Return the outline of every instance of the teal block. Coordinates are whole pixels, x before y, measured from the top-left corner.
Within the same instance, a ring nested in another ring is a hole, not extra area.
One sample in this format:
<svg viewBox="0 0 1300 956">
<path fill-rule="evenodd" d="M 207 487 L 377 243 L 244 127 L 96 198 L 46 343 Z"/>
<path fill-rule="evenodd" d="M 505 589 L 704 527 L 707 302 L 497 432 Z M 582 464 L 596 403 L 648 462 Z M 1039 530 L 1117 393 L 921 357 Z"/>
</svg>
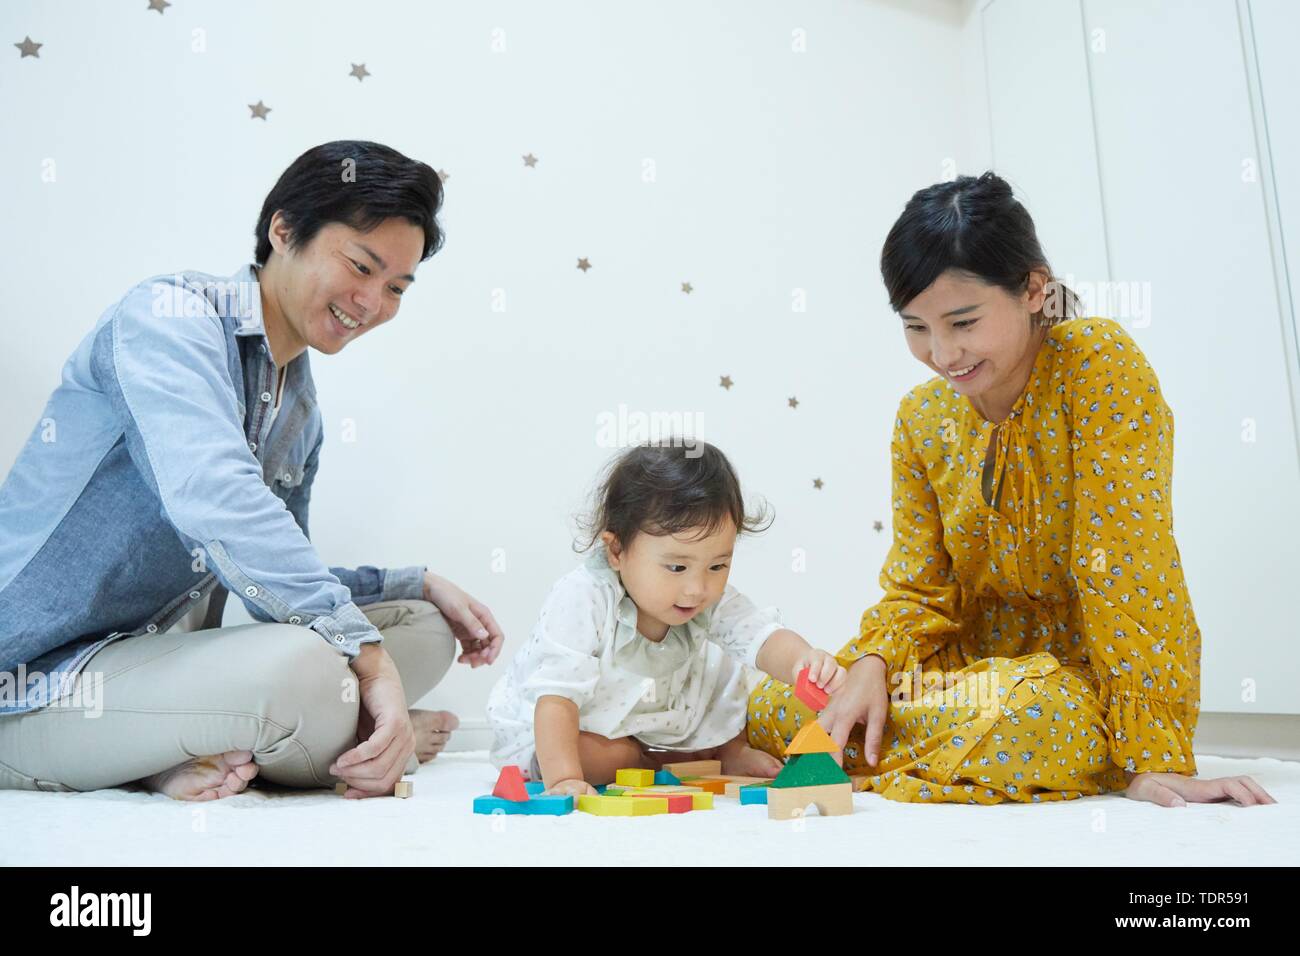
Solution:
<svg viewBox="0 0 1300 956">
<path fill-rule="evenodd" d="M 541 781 L 529 781 L 525 783 L 525 789 L 530 796 L 535 796 L 543 794 L 545 790 L 545 784 Z"/>
<path fill-rule="evenodd" d="M 768 801 L 768 786 L 764 785 L 762 786 L 742 786 L 739 791 L 740 805 L 759 804 L 767 805 Z"/>
<path fill-rule="evenodd" d="M 681 785 L 681 780 L 672 773 L 665 770 L 660 770 L 655 773 L 653 781 L 655 785 Z"/>
<path fill-rule="evenodd" d="M 527 815 L 564 815 L 574 812 L 574 797 L 568 794 L 558 795 L 532 796 L 525 806 Z"/>
<path fill-rule="evenodd" d="M 475 797 L 473 804 L 473 812 L 477 814 L 490 814 L 499 813 L 513 815 L 524 815 L 528 813 L 527 803 L 512 801 L 490 795 Z"/>
</svg>

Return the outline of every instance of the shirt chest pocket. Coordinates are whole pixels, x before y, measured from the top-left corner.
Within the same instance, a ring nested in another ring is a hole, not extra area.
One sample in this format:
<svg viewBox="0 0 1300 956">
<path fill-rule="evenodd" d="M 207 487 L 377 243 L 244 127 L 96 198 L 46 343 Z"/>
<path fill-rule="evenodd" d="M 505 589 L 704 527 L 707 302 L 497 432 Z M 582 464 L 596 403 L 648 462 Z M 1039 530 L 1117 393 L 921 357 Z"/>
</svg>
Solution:
<svg viewBox="0 0 1300 956">
<path fill-rule="evenodd" d="M 277 496 L 286 500 L 302 485 L 305 471 L 304 466 L 286 462 L 280 465 L 274 473 L 268 476 L 269 485 Z"/>
</svg>

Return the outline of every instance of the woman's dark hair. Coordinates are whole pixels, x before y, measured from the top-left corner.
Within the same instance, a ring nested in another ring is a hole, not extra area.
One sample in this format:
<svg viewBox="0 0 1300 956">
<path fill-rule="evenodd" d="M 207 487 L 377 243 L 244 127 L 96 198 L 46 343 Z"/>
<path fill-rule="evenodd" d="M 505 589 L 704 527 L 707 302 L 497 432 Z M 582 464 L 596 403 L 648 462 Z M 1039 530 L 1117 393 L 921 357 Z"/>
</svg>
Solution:
<svg viewBox="0 0 1300 956">
<path fill-rule="evenodd" d="M 1034 321 L 1047 326 L 1079 313 L 1079 297 L 1054 277 L 1038 240 L 1032 219 L 1022 204 L 1013 197 L 1011 185 L 990 170 L 977 177 L 961 176 L 952 181 L 938 183 L 914 193 L 887 236 L 881 253 L 881 272 L 892 309 L 897 313 L 948 269 L 957 270 L 1018 296 L 1026 290 L 1031 271 L 1047 273 L 1047 299 Z"/>
<path fill-rule="evenodd" d="M 429 165 L 411 159 L 389 147 L 370 141 L 338 140 L 317 146 L 300 155 L 281 175 L 265 199 L 255 230 L 255 263 L 264 266 L 273 250 L 268 236 L 270 221 L 277 210 L 281 211 L 291 230 L 290 247 L 296 250 L 307 246 L 325 224 L 338 221 L 364 232 L 393 217 L 400 217 L 421 228 L 425 237 L 421 261 L 428 259 L 442 246 L 444 235 L 436 219 L 444 195 L 440 177 Z"/>
<path fill-rule="evenodd" d="M 700 528 L 704 537 L 720 528 L 729 516 L 740 533 L 756 533 L 770 526 L 766 506 L 753 515 L 747 516 L 738 478 L 723 452 L 703 441 L 668 438 L 627 449 L 611 462 L 593 497 L 593 507 L 587 516 L 580 520 L 581 538 L 574 548 L 584 552 L 596 544 L 602 531 L 611 531 L 621 547 L 626 548 L 638 532 L 659 536 Z"/>
</svg>

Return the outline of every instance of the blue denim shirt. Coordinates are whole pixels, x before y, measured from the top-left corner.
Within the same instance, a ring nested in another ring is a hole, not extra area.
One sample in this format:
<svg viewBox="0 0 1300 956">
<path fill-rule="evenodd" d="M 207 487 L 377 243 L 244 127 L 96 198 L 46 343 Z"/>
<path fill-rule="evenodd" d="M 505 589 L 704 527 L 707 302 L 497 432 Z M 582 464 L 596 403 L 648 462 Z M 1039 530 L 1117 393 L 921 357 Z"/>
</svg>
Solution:
<svg viewBox="0 0 1300 956">
<path fill-rule="evenodd" d="M 0 490 L 0 692 L 0 715 L 29 712 L 71 692 L 75 676 L 91 655 L 111 641 L 169 629 L 220 583 L 243 601 L 254 619 L 308 626 L 343 655 L 356 656 L 362 645 L 383 639 L 357 605 L 422 595 L 423 568 L 329 568 L 308 539 L 308 504 L 324 435 L 306 351 L 288 364 L 278 415 L 270 422 L 277 370 L 264 331 L 256 267 L 249 264 L 229 278 L 194 272 L 145 279 L 104 313 L 64 366 L 61 381 Z"/>
</svg>

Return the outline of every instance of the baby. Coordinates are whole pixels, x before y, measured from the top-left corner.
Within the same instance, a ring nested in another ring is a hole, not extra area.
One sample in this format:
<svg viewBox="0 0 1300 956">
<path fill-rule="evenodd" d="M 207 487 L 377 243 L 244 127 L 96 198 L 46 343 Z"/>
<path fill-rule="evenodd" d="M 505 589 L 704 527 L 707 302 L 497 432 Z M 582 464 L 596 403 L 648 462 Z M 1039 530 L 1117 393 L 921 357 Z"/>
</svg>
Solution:
<svg viewBox="0 0 1300 956">
<path fill-rule="evenodd" d="M 813 683 L 832 694 L 841 688 L 846 674 L 831 654 L 813 647 L 782 624 L 776 608 L 759 609 L 727 583 L 737 534 L 758 530 L 761 516 L 746 516 L 739 482 L 726 456 L 708 443 L 668 441 L 631 448 L 616 458 L 599 488 L 583 549 L 593 553 L 551 589 L 531 636 L 491 693 L 487 711 L 495 734 L 491 758 L 496 767 L 517 763 L 529 778 L 542 780 L 549 793 L 583 795 L 614 779 L 617 768 L 656 768 L 669 761 L 720 759 L 725 775 L 772 777 L 782 768 L 779 759 L 747 746 L 744 733 L 748 693 L 743 662 L 791 684 L 805 666 Z"/>
</svg>

